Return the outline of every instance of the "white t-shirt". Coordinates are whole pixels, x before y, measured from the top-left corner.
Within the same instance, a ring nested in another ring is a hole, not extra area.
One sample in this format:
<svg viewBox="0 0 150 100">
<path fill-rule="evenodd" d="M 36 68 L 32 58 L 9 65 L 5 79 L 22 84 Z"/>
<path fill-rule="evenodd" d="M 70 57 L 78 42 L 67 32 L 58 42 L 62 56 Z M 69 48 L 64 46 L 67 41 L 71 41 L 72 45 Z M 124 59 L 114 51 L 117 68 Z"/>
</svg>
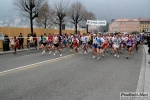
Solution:
<svg viewBox="0 0 150 100">
<path fill-rule="evenodd" d="M 87 37 L 86 36 L 82 36 L 81 39 L 82 42 L 85 43 L 87 42 Z"/>
<path fill-rule="evenodd" d="M 14 45 L 14 39 L 10 39 L 11 45 Z"/>
</svg>

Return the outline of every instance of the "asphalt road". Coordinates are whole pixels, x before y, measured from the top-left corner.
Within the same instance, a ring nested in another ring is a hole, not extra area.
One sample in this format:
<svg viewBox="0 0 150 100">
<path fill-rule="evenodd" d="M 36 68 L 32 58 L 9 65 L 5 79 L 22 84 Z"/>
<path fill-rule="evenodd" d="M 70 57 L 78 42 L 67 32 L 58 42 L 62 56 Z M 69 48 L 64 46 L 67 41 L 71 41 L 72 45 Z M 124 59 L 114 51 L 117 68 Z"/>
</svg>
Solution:
<svg viewBox="0 0 150 100">
<path fill-rule="evenodd" d="M 16 55 L 10 54 L 0 55 L 0 100 L 120 100 L 120 92 L 136 92 L 139 76 L 141 68 L 143 54 L 142 47 L 141 47 L 138 53 L 134 52 L 130 59 L 125 59 L 127 52 L 125 51 L 118 59 L 109 53 L 106 54 L 105 57 L 98 61 L 92 58 L 92 54 L 85 55 L 81 53 L 79 55 L 75 55 L 67 50 L 63 51 L 63 57 L 59 57 L 59 55 L 54 56 L 52 55 L 48 55 L 48 52 L 43 55 L 42 56 L 41 51 L 34 51 L 36 50 L 20 52 Z M 20 69 L 14 69 L 19 68 Z"/>
</svg>

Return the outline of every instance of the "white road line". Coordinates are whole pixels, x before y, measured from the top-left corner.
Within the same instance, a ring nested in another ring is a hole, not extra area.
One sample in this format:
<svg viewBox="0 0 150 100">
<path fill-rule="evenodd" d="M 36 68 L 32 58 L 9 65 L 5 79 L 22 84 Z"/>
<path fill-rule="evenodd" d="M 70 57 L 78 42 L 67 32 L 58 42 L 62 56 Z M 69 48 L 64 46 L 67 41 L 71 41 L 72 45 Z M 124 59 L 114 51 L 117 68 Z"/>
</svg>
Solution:
<svg viewBox="0 0 150 100">
<path fill-rule="evenodd" d="M 13 71 L 25 68 L 36 65 L 41 64 L 52 61 L 58 60 L 64 58 L 70 57 L 74 55 L 75 54 L 70 54 L 72 55 L 69 55 L 57 58 L 53 59 L 40 62 L 28 65 L 16 68 L 4 71 L 0 72 L 0 74 L 2 74 Z"/>
</svg>

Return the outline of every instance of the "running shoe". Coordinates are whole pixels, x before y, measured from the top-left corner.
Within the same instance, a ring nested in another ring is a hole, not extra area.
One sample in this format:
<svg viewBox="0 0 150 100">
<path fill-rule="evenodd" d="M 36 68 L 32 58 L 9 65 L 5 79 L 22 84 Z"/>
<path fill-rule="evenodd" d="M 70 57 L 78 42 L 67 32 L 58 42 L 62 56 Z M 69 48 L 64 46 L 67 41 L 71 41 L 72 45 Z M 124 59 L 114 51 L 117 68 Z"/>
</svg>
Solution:
<svg viewBox="0 0 150 100">
<path fill-rule="evenodd" d="M 44 54 L 46 52 L 44 51 L 41 53 Z"/>
<path fill-rule="evenodd" d="M 51 54 L 51 51 L 48 53 Z"/>
<path fill-rule="evenodd" d="M 96 56 L 93 56 L 93 60 L 95 57 Z"/>
<path fill-rule="evenodd" d="M 102 56 L 104 59 L 104 54 Z"/>
<path fill-rule="evenodd" d="M 117 57 L 119 58 L 119 54 Z"/>
<path fill-rule="evenodd" d="M 122 54 L 122 51 L 119 52 Z"/>
<path fill-rule="evenodd" d="M 52 55 L 57 55 L 55 53 Z"/>
<path fill-rule="evenodd" d="M 63 54 L 60 54 L 60 58 L 62 55 Z"/>
<path fill-rule="evenodd" d="M 100 60 L 100 57 L 98 57 L 97 60 Z"/>
<path fill-rule="evenodd" d="M 37 47 L 37 50 L 39 50 L 39 47 Z"/>
<path fill-rule="evenodd" d="M 118 54 L 113 55 L 116 57 L 117 55 Z"/>
<path fill-rule="evenodd" d="M 128 55 L 126 58 L 129 59 Z"/>
</svg>

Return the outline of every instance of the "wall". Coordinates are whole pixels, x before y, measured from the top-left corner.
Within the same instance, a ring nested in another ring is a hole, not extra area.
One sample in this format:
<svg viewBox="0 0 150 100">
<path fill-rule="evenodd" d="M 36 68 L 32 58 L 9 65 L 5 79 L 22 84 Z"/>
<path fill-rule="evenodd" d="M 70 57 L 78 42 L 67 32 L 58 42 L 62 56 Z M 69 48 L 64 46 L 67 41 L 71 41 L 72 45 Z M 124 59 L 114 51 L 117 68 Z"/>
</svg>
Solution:
<svg viewBox="0 0 150 100">
<path fill-rule="evenodd" d="M 20 33 L 22 33 L 24 37 L 26 37 L 29 32 L 30 34 L 30 28 L 16 28 L 4 27 L 0 27 L 0 32 L 4 33 L 3 34 L 7 33 L 9 37 L 19 36 Z M 36 28 L 34 28 L 34 32 L 36 32 L 37 36 L 41 35 L 43 33 L 48 33 L 46 34 L 51 33 L 59 33 L 59 30 L 51 29 Z M 74 30 L 63 30 L 62 33 L 65 33 L 70 34 L 70 33 L 74 34 Z M 0 41 L 0 49 L 2 49 L 2 41 Z M 80 33 L 84 33 L 87 31 L 83 30 L 81 31 L 80 32 Z M 26 41 L 27 42 L 25 38 L 24 42 L 24 45 L 26 45 Z"/>
</svg>

